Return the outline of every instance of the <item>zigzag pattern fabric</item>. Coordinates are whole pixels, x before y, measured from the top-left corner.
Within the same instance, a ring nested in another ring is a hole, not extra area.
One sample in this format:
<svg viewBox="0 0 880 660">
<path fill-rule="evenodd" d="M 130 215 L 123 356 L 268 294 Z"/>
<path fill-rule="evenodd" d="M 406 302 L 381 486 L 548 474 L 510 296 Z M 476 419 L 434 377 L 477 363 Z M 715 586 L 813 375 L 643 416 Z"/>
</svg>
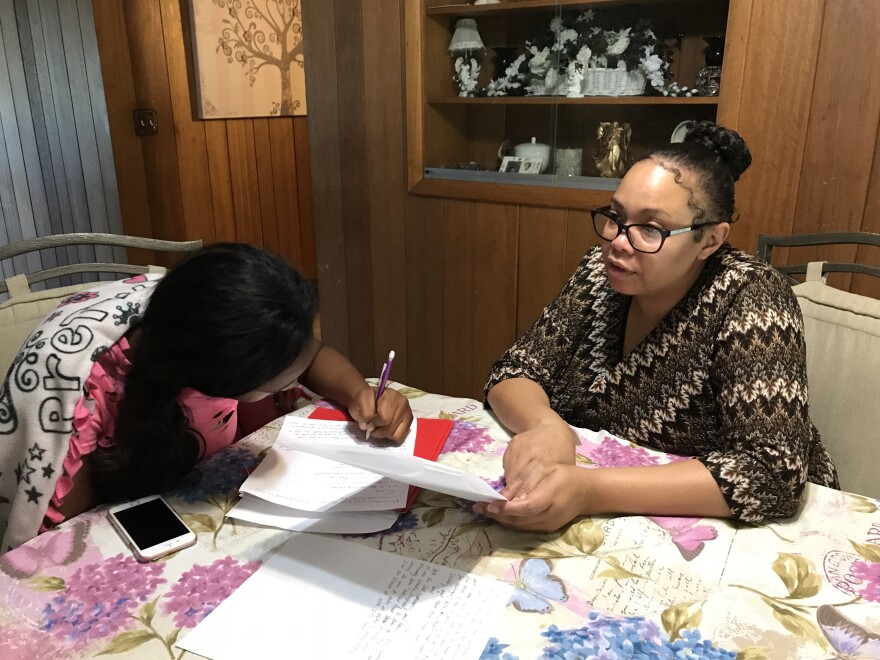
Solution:
<svg viewBox="0 0 880 660">
<path fill-rule="evenodd" d="M 766 263 L 725 243 L 710 259 L 689 293 L 631 353 L 622 356 L 622 342 L 630 297 L 616 293 L 609 285 L 598 247 L 586 254 L 572 278 L 536 322 L 492 367 L 485 391 L 507 378 L 526 377 L 542 385 L 554 410 L 573 426 L 604 430 L 650 448 L 697 458 L 711 471 L 736 519 L 752 523 L 796 514 L 805 481 L 839 489 L 835 467 L 809 417 L 803 321 L 796 298 L 784 278 Z"/>
</svg>

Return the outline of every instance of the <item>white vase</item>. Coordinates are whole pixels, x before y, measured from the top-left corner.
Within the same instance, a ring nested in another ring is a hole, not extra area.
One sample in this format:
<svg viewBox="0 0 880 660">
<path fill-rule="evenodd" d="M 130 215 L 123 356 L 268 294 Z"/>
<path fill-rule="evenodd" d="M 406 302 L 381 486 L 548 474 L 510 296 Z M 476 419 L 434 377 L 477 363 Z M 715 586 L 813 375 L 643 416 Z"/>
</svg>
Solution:
<svg viewBox="0 0 880 660">
<path fill-rule="evenodd" d="M 582 172 L 583 156 L 583 149 L 579 148 L 557 148 L 554 152 L 554 173 L 558 175 L 567 176 L 580 176 Z"/>
</svg>

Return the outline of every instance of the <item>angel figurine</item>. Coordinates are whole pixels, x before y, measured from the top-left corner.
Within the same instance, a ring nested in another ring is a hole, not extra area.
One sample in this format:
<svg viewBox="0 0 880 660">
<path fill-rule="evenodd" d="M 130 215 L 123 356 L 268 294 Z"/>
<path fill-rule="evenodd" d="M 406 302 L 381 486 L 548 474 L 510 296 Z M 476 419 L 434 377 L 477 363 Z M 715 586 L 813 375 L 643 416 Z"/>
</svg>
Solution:
<svg viewBox="0 0 880 660">
<path fill-rule="evenodd" d="M 621 178 L 626 170 L 628 158 L 628 147 L 631 136 L 631 127 L 629 123 L 613 121 L 614 122 L 600 122 L 597 134 L 599 146 L 595 161 L 601 177 L 614 178 Z"/>
<path fill-rule="evenodd" d="M 455 72 L 454 79 L 459 89 L 459 97 L 474 97 L 477 86 L 477 82 L 480 72 L 480 63 L 473 57 L 460 56 L 455 59 L 454 66 Z"/>
<path fill-rule="evenodd" d="M 582 89 L 584 76 L 584 67 L 579 61 L 573 61 L 568 64 L 567 71 L 568 90 L 567 95 L 568 98 L 583 98 L 584 94 Z"/>
</svg>

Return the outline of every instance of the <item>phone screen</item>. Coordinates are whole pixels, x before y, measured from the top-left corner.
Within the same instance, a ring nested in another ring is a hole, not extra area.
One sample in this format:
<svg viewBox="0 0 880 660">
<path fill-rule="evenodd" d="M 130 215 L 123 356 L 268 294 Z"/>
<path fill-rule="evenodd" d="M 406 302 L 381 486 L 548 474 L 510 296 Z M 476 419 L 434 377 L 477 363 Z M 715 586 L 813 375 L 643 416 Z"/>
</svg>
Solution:
<svg viewBox="0 0 880 660">
<path fill-rule="evenodd" d="M 172 510 L 164 503 L 162 499 L 156 498 L 139 505 L 118 511 L 113 514 L 139 548 L 145 549 L 181 536 L 186 534 L 190 531 L 176 516 Z"/>
</svg>

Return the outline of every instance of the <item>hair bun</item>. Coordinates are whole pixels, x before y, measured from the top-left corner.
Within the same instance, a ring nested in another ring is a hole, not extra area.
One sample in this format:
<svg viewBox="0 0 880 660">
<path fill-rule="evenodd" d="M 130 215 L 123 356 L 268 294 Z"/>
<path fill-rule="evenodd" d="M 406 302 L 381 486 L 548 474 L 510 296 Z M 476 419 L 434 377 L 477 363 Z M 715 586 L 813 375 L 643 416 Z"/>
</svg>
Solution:
<svg viewBox="0 0 880 660">
<path fill-rule="evenodd" d="M 750 166 L 752 159 L 749 149 L 742 137 L 736 131 L 720 126 L 714 122 L 702 120 L 691 122 L 684 139 L 684 143 L 699 143 L 711 150 L 726 164 L 731 173 L 733 180 L 737 181 L 745 170 Z"/>
</svg>

